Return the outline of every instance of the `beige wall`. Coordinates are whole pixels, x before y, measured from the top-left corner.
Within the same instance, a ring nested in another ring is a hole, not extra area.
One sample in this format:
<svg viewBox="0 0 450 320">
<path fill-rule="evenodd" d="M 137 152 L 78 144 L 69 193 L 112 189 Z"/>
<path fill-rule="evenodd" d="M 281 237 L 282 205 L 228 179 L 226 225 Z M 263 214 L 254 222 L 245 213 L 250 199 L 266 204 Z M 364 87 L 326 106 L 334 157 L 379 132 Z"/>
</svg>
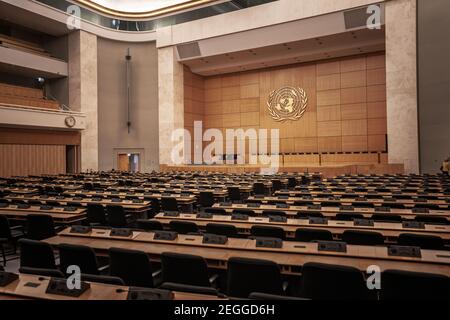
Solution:
<svg viewBox="0 0 450 320">
<path fill-rule="evenodd" d="M 137 44 L 120 42 L 99 38 L 98 43 L 98 84 L 99 106 L 98 116 L 99 132 L 99 170 L 111 170 L 115 164 L 115 149 L 127 150 L 138 149 L 145 149 L 141 165 L 141 171 L 150 171 L 159 167 L 158 153 L 158 71 L 156 47 L 154 42 Z M 131 127 L 130 133 L 128 133 L 127 122 L 127 110 L 126 69 L 125 58 L 128 48 L 130 48 L 132 72 L 131 111 L 130 115 Z"/>
</svg>

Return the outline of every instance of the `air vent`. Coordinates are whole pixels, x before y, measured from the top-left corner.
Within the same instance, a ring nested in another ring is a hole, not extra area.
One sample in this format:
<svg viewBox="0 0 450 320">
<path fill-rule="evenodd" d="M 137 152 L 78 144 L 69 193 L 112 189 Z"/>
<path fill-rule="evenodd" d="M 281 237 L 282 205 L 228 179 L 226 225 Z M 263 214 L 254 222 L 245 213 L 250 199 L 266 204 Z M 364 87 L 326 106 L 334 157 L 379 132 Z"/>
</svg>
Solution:
<svg viewBox="0 0 450 320">
<path fill-rule="evenodd" d="M 177 46 L 178 54 L 180 59 L 185 59 L 190 58 L 197 57 L 201 56 L 200 48 L 198 42 L 194 42 L 192 43 L 182 44 Z"/>
<path fill-rule="evenodd" d="M 350 29 L 362 27 L 367 25 L 367 22 L 368 18 L 373 14 L 371 13 L 367 13 L 367 8 L 369 7 L 364 7 L 362 8 L 361 8 L 344 12 L 344 16 L 346 29 Z"/>
</svg>

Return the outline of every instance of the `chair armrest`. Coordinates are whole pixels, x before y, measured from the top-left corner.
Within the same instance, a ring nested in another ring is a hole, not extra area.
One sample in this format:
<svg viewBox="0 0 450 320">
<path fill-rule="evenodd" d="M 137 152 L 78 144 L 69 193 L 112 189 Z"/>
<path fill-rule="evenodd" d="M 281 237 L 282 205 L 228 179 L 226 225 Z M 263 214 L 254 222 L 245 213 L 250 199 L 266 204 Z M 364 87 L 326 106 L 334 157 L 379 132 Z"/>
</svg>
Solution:
<svg viewBox="0 0 450 320">
<path fill-rule="evenodd" d="M 12 230 L 23 230 L 24 228 L 24 226 L 18 225 L 19 226 L 13 226 L 9 228 Z"/>
<path fill-rule="evenodd" d="M 105 265 L 98 268 L 98 270 L 100 273 L 104 271 L 109 269 L 110 267 L 109 263 L 108 265 Z"/>
<path fill-rule="evenodd" d="M 214 286 L 215 286 L 216 282 L 218 278 L 218 274 L 213 274 L 209 279 L 210 284 Z"/>
<path fill-rule="evenodd" d="M 162 269 L 161 269 L 159 270 L 158 270 L 152 273 L 153 278 L 155 278 L 159 276 L 161 273 L 162 275 Z"/>
</svg>

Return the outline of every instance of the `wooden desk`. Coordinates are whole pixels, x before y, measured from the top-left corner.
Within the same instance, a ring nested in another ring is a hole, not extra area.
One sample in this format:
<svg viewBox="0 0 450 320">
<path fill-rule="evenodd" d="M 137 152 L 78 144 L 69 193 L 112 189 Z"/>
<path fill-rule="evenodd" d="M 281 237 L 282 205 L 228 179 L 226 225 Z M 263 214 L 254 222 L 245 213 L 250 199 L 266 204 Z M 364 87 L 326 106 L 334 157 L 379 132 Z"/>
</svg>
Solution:
<svg viewBox="0 0 450 320">
<path fill-rule="evenodd" d="M 423 250 L 420 258 L 388 256 L 387 247 L 347 245 L 347 252 L 342 253 L 319 251 L 317 243 L 308 243 L 285 241 L 281 249 L 256 247 L 256 241 L 251 239 L 243 239 L 229 238 L 225 245 L 202 244 L 203 237 L 194 235 L 179 235 L 175 241 L 166 241 L 154 240 L 154 232 L 133 232 L 132 238 L 111 237 L 108 230 L 94 229 L 88 235 L 71 234 L 69 229 L 65 229 L 56 236 L 43 241 L 54 246 L 64 243 L 89 246 L 99 254 L 107 254 L 107 250 L 113 247 L 119 248 L 139 250 L 147 253 L 152 260 L 159 260 L 161 253 L 166 252 L 187 253 L 201 256 L 206 259 L 209 266 L 215 268 L 227 268 L 227 262 L 230 257 L 241 257 L 270 260 L 279 264 L 283 274 L 297 274 L 301 272 L 299 267 L 308 262 L 316 262 L 351 266 L 365 272 L 370 265 L 378 265 L 382 270 L 394 269 L 435 273 L 450 276 L 450 254 L 445 251 Z"/>
<path fill-rule="evenodd" d="M 86 209 L 78 209 L 75 211 L 64 211 L 64 208 L 60 207 L 54 208 L 50 210 L 41 210 L 39 206 L 31 206 L 30 208 L 24 209 L 18 208 L 17 205 L 11 205 L 6 208 L 0 208 L 0 214 L 9 218 L 17 220 L 25 220 L 28 215 L 32 215 L 45 214 L 52 216 L 56 224 L 72 224 L 84 220 L 86 217 Z"/>
<path fill-rule="evenodd" d="M 242 221 L 232 220 L 231 215 L 213 215 L 211 219 L 200 218 L 195 214 L 188 214 L 184 213 L 177 217 L 166 217 L 163 213 L 159 213 L 153 218 L 167 227 L 171 221 L 186 221 L 196 223 L 201 229 L 205 229 L 207 224 L 211 223 L 226 224 L 235 226 L 239 232 L 249 235 L 252 226 L 269 226 L 282 228 L 285 231 L 288 238 L 295 238 L 295 231 L 299 228 L 307 228 L 324 229 L 329 231 L 338 239 L 342 239 L 342 233 L 347 230 L 373 231 L 381 233 L 388 240 L 397 238 L 401 233 L 409 233 L 438 236 L 448 241 L 450 240 L 450 226 L 446 225 L 433 225 L 425 224 L 425 229 L 409 228 L 403 228 L 402 223 L 382 222 L 374 222 L 374 226 L 355 226 L 353 221 L 345 221 L 329 220 L 327 225 L 310 223 L 308 219 L 287 219 L 286 223 L 270 221 L 268 217 L 249 217 L 249 221 Z"/>
<path fill-rule="evenodd" d="M 0 187 L 0 192 L 6 192 L 11 193 L 18 194 L 31 195 L 36 194 L 40 191 L 36 188 L 27 188 L 9 187 Z"/>
<path fill-rule="evenodd" d="M 46 277 L 24 274 L 20 274 L 19 279 L 5 287 L 0 287 L 0 299 L 8 298 L 23 299 L 50 300 L 126 300 L 127 298 L 129 287 L 90 282 L 91 287 L 79 297 L 70 297 L 45 293 L 49 283 L 50 278 Z M 190 293 L 174 292 L 174 300 L 219 300 L 219 298 L 215 296 L 195 294 Z M 38 285 L 36 287 L 31 287 L 26 285 L 30 283 Z"/>
</svg>

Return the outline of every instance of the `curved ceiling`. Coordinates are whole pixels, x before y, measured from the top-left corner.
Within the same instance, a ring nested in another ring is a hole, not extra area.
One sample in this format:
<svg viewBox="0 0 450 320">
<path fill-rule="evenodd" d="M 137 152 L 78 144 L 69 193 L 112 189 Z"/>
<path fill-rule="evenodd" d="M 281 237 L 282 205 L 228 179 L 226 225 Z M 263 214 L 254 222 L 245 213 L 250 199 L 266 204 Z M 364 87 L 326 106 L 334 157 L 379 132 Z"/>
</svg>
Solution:
<svg viewBox="0 0 450 320">
<path fill-rule="evenodd" d="M 117 17 L 126 18 L 133 18 L 137 19 L 153 17 L 196 7 L 214 2 L 218 2 L 218 0 L 129 0 L 125 1 L 121 0 L 74 0 L 74 2 L 102 13 Z"/>
</svg>

